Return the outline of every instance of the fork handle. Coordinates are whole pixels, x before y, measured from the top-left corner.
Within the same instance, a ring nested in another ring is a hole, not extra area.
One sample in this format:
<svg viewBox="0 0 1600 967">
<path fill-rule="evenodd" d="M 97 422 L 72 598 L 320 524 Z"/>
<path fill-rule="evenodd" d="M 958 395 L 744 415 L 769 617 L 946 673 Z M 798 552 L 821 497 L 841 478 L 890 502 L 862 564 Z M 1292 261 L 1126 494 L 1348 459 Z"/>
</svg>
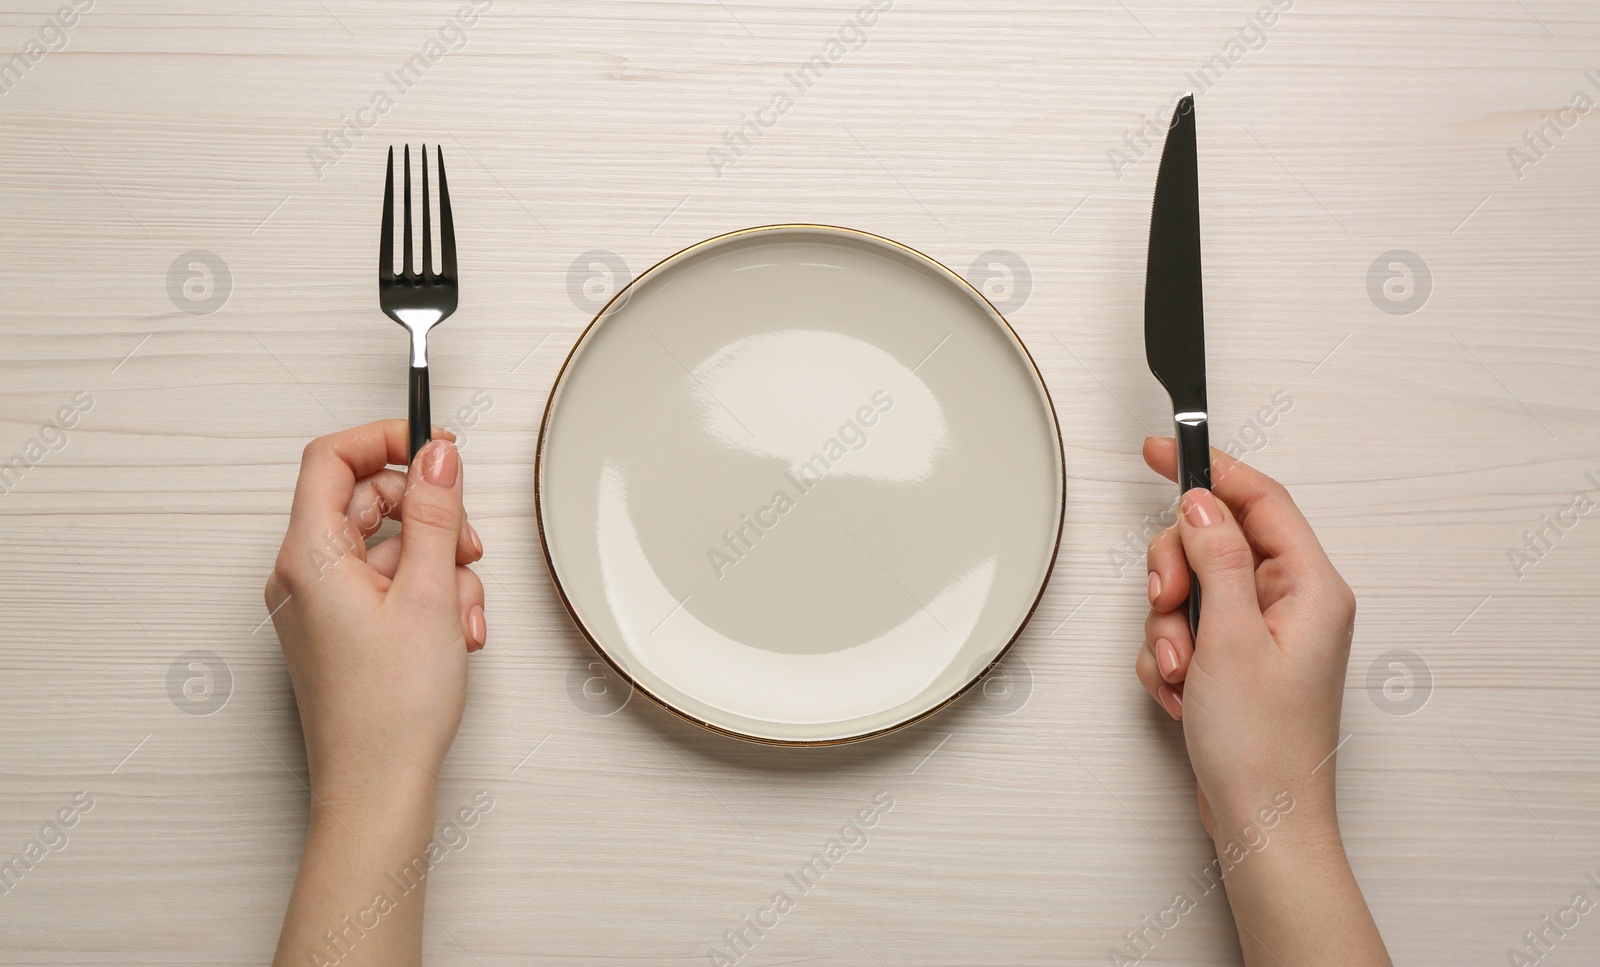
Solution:
<svg viewBox="0 0 1600 967">
<path fill-rule="evenodd" d="M 428 371 L 426 366 L 414 366 L 410 368 L 408 413 L 409 417 L 409 461 L 414 461 L 417 454 L 431 439 L 431 413 Z"/>
</svg>

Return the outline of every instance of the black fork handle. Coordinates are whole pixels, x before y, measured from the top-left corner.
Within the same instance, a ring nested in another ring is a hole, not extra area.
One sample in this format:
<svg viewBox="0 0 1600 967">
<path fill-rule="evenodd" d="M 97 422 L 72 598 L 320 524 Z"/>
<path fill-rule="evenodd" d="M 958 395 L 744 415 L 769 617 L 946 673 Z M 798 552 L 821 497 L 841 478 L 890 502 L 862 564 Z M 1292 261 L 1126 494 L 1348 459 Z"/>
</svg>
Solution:
<svg viewBox="0 0 1600 967">
<path fill-rule="evenodd" d="M 1175 424 L 1178 456 L 1178 477 L 1182 494 L 1194 488 L 1211 489 L 1209 434 L 1205 417 L 1191 423 L 1179 422 Z M 1188 601 L 1188 612 L 1191 634 L 1196 642 L 1201 610 L 1201 587 L 1191 568 L 1190 573 L 1190 591 Z"/>
<path fill-rule="evenodd" d="M 408 411 L 409 417 L 409 461 L 414 461 L 417 454 L 431 439 L 431 413 L 428 371 L 426 366 L 414 366 L 410 368 Z"/>
</svg>

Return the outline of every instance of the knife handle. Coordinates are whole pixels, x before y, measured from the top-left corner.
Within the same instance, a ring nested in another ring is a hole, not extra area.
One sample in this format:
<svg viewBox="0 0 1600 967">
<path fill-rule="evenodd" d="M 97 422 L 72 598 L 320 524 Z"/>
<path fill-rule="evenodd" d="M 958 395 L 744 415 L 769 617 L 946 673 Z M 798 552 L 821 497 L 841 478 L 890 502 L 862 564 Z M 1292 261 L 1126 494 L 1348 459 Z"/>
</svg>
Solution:
<svg viewBox="0 0 1600 967">
<path fill-rule="evenodd" d="M 1211 486 L 1209 437 L 1206 413 L 1181 413 L 1175 424 L 1178 458 L 1178 478 L 1182 494 L 1197 487 L 1209 490 Z M 1201 610 L 1201 588 L 1192 568 L 1190 574 L 1190 592 L 1188 600 L 1188 613 L 1191 633 L 1196 643 Z"/>
</svg>

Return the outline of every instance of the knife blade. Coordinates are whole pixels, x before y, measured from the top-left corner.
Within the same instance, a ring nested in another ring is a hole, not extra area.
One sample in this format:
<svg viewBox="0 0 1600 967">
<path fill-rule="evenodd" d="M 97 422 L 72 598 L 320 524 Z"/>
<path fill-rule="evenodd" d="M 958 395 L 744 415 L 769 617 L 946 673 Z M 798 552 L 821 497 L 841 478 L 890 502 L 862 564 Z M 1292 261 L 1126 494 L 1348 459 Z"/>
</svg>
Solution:
<svg viewBox="0 0 1600 967">
<path fill-rule="evenodd" d="M 1204 341 L 1202 278 L 1195 112 L 1192 92 L 1178 99 L 1157 173 L 1150 227 L 1145 298 L 1145 344 L 1148 366 L 1171 397 L 1177 446 L 1180 493 L 1211 486 Z M 1198 631 L 1202 591 L 1191 570 L 1189 613 L 1191 632 Z"/>
</svg>

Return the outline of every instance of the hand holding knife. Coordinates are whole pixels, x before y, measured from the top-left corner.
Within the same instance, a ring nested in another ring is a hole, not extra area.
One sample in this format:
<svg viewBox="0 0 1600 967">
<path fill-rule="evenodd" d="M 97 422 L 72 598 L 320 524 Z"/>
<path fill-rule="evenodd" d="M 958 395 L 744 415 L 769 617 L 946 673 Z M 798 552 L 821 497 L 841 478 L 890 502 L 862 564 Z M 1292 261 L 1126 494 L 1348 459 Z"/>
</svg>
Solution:
<svg viewBox="0 0 1600 967">
<path fill-rule="evenodd" d="M 1158 170 L 1150 225 L 1145 302 L 1145 347 L 1149 368 L 1170 394 L 1174 414 L 1180 492 L 1211 487 L 1206 386 L 1196 136 L 1193 94 L 1185 94 L 1176 105 Z M 1190 571 L 1189 618 L 1191 631 L 1197 633 L 1201 604 L 1201 587 Z"/>
</svg>

